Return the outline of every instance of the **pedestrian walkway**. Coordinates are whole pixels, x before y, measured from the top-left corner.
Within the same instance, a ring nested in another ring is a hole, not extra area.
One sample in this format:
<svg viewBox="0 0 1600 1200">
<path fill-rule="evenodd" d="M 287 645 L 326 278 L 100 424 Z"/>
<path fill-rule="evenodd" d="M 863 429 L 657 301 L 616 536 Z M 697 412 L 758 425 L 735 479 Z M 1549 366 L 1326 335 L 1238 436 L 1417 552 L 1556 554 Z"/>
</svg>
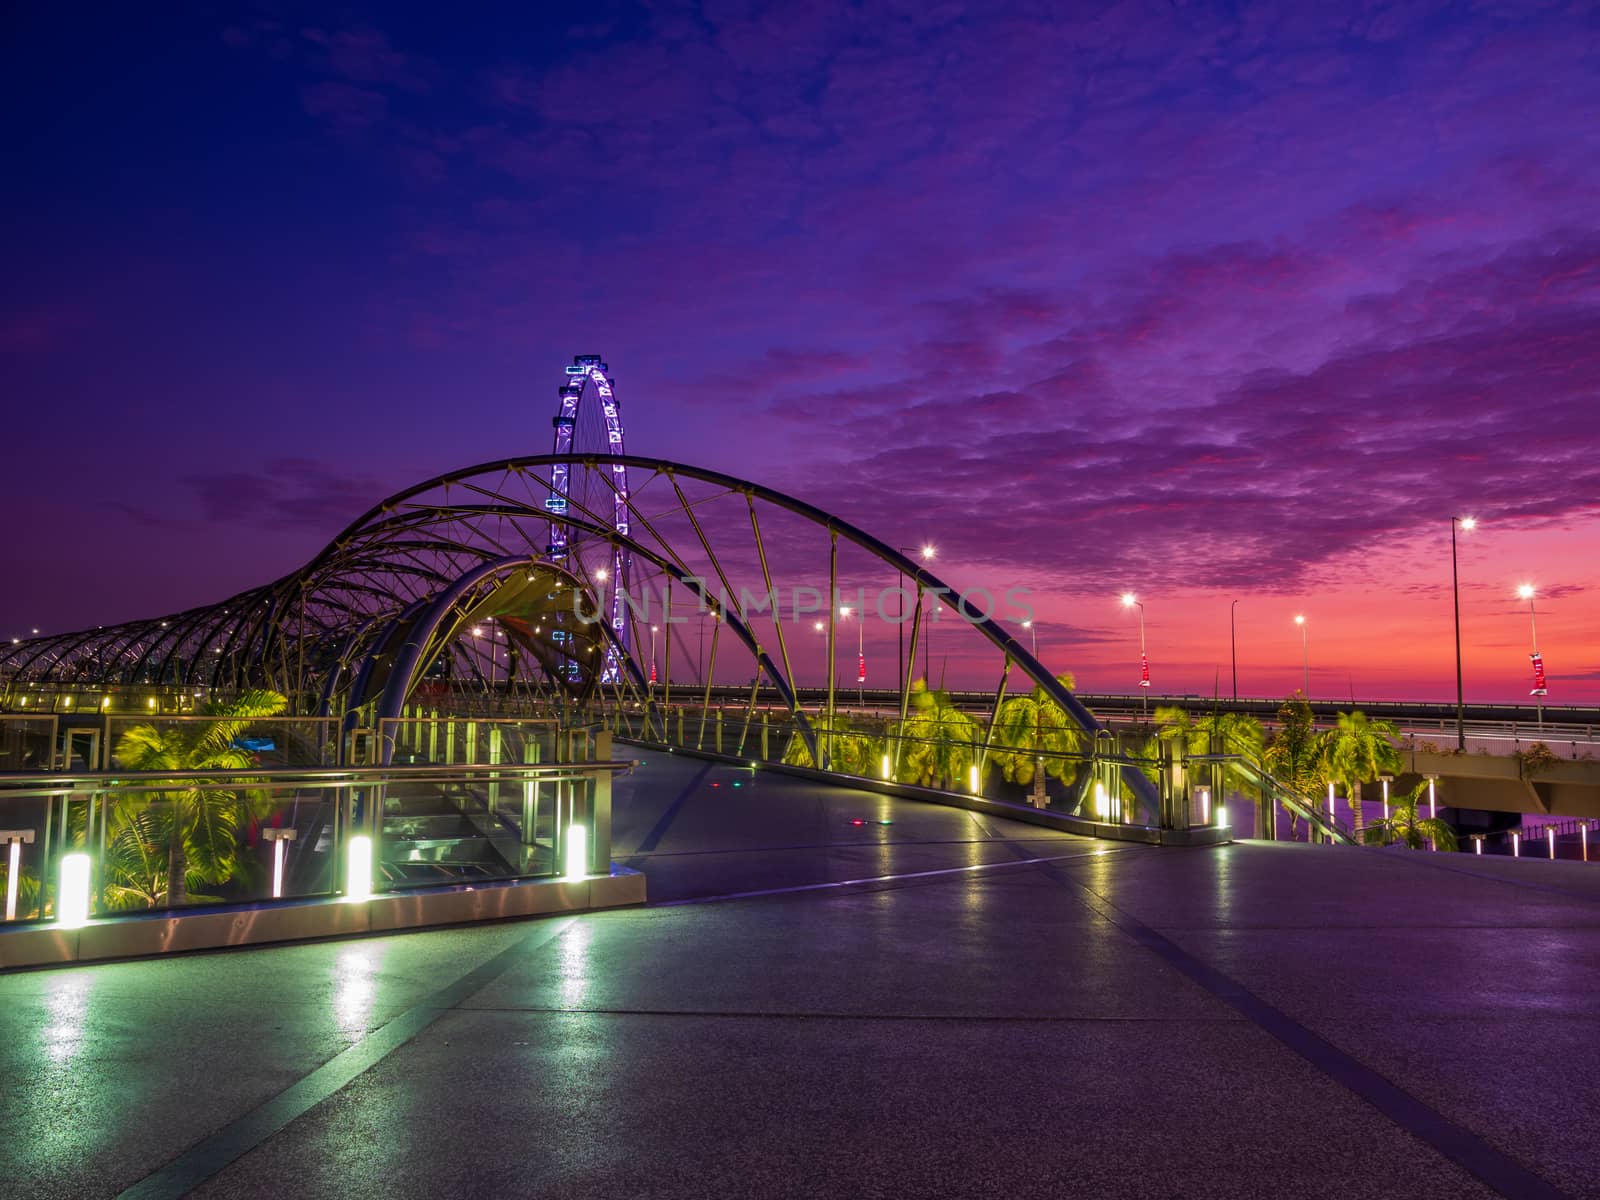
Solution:
<svg viewBox="0 0 1600 1200">
<path fill-rule="evenodd" d="M 0 1174 L 7 1195 L 374 1197 L 1487 1196 L 1600 1196 L 1600 1153 L 1585 1132 L 1600 1104 L 1600 877 L 1582 865 L 1276 844 L 1186 850 L 1097 842 L 972 814 L 663 754 L 617 785 L 615 854 L 649 875 L 651 906 L 579 916 L 0 976 Z"/>
</svg>

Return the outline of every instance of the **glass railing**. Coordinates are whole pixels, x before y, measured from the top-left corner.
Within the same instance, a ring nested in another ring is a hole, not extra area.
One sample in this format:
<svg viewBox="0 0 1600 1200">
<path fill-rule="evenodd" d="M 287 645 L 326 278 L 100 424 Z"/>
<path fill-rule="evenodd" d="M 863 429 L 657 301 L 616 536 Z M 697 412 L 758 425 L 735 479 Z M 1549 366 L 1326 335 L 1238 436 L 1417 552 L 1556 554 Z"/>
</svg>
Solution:
<svg viewBox="0 0 1600 1200">
<path fill-rule="evenodd" d="M 339 769 L 267 768 L 228 772 L 0 775 L 0 879 L 6 922 L 79 921 L 92 917 L 378 893 L 421 887 L 608 873 L 610 869 L 610 799 L 612 774 L 631 765 L 610 760 L 609 734 L 600 733 L 585 763 L 484 763 Z"/>
<path fill-rule="evenodd" d="M 786 712 L 721 706 L 617 707 L 593 715 L 619 736 L 637 742 L 726 755 L 756 764 L 771 763 L 799 767 L 823 766 L 840 774 L 1051 810 L 1095 822 L 1165 827 L 1210 825 L 1219 814 L 1177 809 L 1167 791 L 1161 762 L 1141 738 L 1107 735 L 1091 740 L 1048 730 L 1042 738 L 1000 730 L 991 736 L 986 723 L 948 708 L 912 715 L 903 726 L 895 713 L 837 710 L 831 723 L 823 713 L 811 714 L 804 726 Z M 1162 812 L 1148 811 L 1126 779 L 1133 771 L 1144 774 L 1161 797 Z"/>
</svg>

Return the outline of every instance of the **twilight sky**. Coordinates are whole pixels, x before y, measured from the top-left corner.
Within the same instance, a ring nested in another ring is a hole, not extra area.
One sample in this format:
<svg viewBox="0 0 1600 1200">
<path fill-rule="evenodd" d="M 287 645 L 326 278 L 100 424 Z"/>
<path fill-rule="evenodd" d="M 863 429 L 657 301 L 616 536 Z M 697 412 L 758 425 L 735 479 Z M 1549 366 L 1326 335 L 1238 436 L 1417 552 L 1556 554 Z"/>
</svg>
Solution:
<svg viewBox="0 0 1600 1200">
<path fill-rule="evenodd" d="M 0 43 L 6 181 L 0 199 L 0 393 L 5 396 L 0 636 L 107 623 L 211 600 L 289 570 L 380 497 L 439 470 L 548 449 L 555 388 L 574 352 L 602 352 L 619 378 L 631 450 L 741 473 L 808 498 L 901 545 L 933 539 L 953 579 L 1036 589 L 1042 656 L 1092 690 L 1129 690 L 1137 677 L 1137 629 L 1115 601 L 1129 587 L 1146 601 L 1155 691 L 1229 690 L 1228 601 L 1238 605 L 1240 692 L 1281 696 L 1301 678 L 1296 611 L 1309 614 L 1313 694 L 1424 698 L 1453 694 L 1448 517 L 1473 512 L 1483 524 L 1461 547 L 1463 638 L 1469 700 L 1526 697 L 1528 622 L 1515 585 L 1535 582 L 1553 704 L 1600 701 L 1600 10 L 1591 3 L 817 3 L 509 4 L 457 12 L 286 4 L 145 6 L 88 20 L 76 9 L 10 12 Z"/>
</svg>

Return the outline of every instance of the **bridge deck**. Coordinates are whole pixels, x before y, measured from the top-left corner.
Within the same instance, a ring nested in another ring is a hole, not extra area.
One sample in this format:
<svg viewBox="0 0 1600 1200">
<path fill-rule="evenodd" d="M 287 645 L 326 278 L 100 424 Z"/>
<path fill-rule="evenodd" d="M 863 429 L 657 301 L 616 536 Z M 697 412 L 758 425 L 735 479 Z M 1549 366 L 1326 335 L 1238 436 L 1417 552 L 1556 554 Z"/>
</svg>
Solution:
<svg viewBox="0 0 1600 1200">
<path fill-rule="evenodd" d="M 140 1195 L 271 1196 L 1227 1196 L 1494 1195 L 1462 1169 L 1468 1162 L 1509 1195 L 1600 1195 L 1600 1150 L 1584 1131 L 1600 1100 L 1600 873 L 1575 865 L 1247 843 L 1213 851 L 1102 844 L 983 817 L 662 756 L 617 787 L 617 855 L 649 872 L 654 906 L 582 917 L 0 976 L 0 1179 L 19 1196 L 109 1196 L 144 1180 Z"/>
</svg>

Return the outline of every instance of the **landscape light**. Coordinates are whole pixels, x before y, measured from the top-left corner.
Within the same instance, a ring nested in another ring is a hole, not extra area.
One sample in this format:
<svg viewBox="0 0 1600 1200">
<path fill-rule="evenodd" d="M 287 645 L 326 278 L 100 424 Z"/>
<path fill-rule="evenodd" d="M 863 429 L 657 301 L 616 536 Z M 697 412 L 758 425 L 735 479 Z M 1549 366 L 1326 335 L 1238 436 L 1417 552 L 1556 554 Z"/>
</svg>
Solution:
<svg viewBox="0 0 1600 1200">
<path fill-rule="evenodd" d="M 346 879 L 345 900 L 349 902 L 362 902 L 372 899 L 372 839 L 366 835 L 357 835 L 350 838 L 347 844 Z"/>
<path fill-rule="evenodd" d="M 90 856 L 85 853 L 70 853 L 61 858 L 59 892 L 57 909 L 59 925 L 64 928 L 77 928 L 86 924 L 89 918 L 91 862 Z"/>
<path fill-rule="evenodd" d="M 566 868 L 565 879 L 570 882 L 583 880 L 587 874 L 587 829 L 583 824 L 573 823 L 567 829 Z"/>
</svg>

